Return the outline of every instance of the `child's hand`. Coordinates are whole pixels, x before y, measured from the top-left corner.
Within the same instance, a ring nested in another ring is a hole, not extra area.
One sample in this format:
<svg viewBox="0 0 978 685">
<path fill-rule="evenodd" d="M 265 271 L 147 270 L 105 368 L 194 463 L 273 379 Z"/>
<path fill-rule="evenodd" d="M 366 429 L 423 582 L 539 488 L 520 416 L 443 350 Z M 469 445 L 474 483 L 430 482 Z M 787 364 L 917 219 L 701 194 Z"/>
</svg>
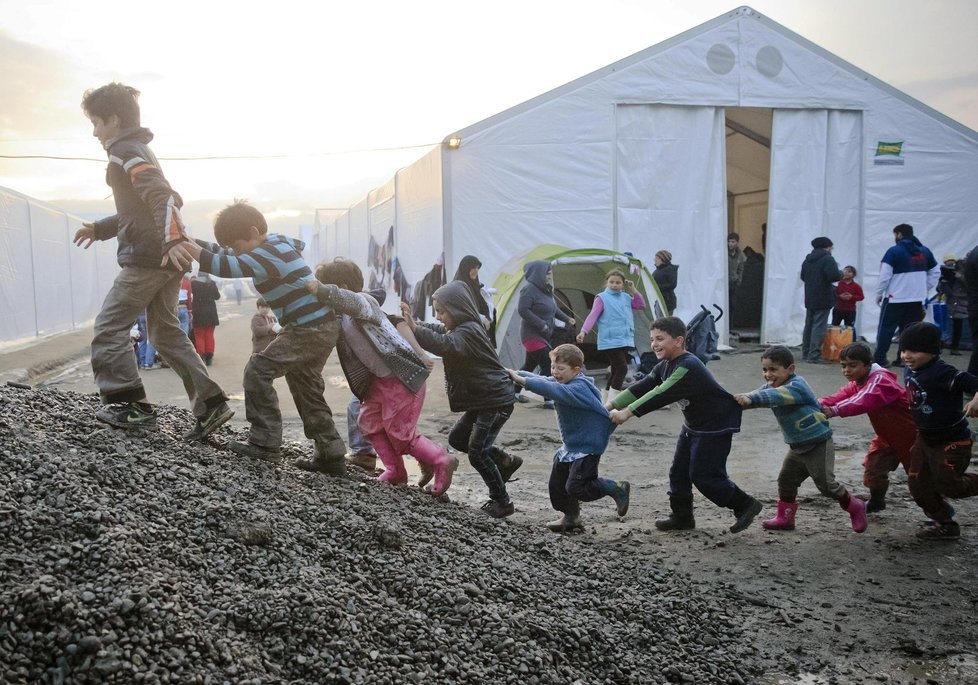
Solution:
<svg viewBox="0 0 978 685">
<path fill-rule="evenodd" d="M 401 302 L 400 305 L 401 311 L 404 318 L 405 322 L 413 332 L 416 328 L 416 324 L 409 304 L 405 302 Z"/>
<path fill-rule="evenodd" d="M 316 295 L 319 287 L 319 282 L 314 279 L 309 279 L 304 284 L 305 289 L 312 295 Z"/>
<path fill-rule="evenodd" d="M 636 291 L 634 281 L 627 278 L 624 282 L 624 287 L 627 293 L 631 295 L 634 295 Z"/>
<path fill-rule="evenodd" d="M 978 393 L 976 393 L 975 397 L 964 407 L 965 415 L 972 418 L 978 418 Z"/>
<path fill-rule="evenodd" d="M 742 408 L 746 408 L 752 406 L 752 402 L 749 396 L 745 394 L 738 394 L 733 396 L 735 400 Z"/>
<path fill-rule="evenodd" d="M 171 265 L 184 272 L 189 270 L 194 260 L 199 258 L 201 248 L 195 243 L 191 241 L 182 241 L 174 244 L 165 252 L 160 266 L 164 267 Z"/>
<path fill-rule="evenodd" d="M 610 418 L 612 422 L 619 426 L 623 424 L 630 419 L 633 415 L 630 409 L 626 407 L 626 408 L 619 410 L 612 410 L 610 413 Z"/>
<path fill-rule="evenodd" d="M 580 344 L 584 342 L 586 334 L 582 331 L 575 338 L 577 343 Z"/>
<path fill-rule="evenodd" d="M 506 368 L 506 371 L 510 378 L 516 383 L 521 386 L 525 386 L 525 379 L 516 371 L 512 369 Z"/>
<path fill-rule="evenodd" d="M 83 223 L 83 227 L 76 232 L 73 241 L 75 245 L 88 249 L 95 241 L 95 237 L 94 224 L 90 223 Z"/>
<path fill-rule="evenodd" d="M 429 373 L 433 371 L 434 367 L 434 361 L 429 355 L 425 354 L 420 355 L 422 362 Z"/>
</svg>

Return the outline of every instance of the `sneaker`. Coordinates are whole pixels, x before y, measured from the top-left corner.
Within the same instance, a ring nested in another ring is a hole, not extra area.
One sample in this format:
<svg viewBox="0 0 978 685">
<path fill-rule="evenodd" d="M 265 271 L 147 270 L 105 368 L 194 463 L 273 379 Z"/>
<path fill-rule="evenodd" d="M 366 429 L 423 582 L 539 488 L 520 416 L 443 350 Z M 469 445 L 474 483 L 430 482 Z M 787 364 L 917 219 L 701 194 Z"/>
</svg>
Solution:
<svg viewBox="0 0 978 685">
<path fill-rule="evenodd" d="M 351 465 L 369 472 L 372 472 L 376 470 L 377 457 L 376 454 L 366 453 L 349 453 L 344 455 L 347 464 Z"/>
<path fill-rule="evenodd" d="M 521 457 L 513 455 L 509 455 L 509 460 L 505 466 L 497 466 L 498 469 L 503 482 L 510 482 L 514 473 L 523 465 L 523 460 Z"/>
<path fill-rule="evenodd" d="M 495 518 L 503 518 L 514 513 L 515 508 L 511 500 L 505 502 L 501 502 L 494 500 L 489 500 L 480 508 L 489 515 Z"/>
<path fill-rule="evenodd" d="M 112 404 L 102 407 L 96 414 L 97 419 L 115 427 L 123 429 L 153 427 L 157 426 L 157 411 L 150 405 L 145 405 L 135 402 Z"/>
<path fill-rule="evenodd" d="M 516 403 L 528 403 L 529 399 L 520 393 L 516 393 L 514 398 Z"/>
<path fill-rule="evenodd" d="M 543 403 L 542 408 L 547 409 L 551 409 L 551 410 L 555 409 L 554 401 L 552 400 L 545 400 Z"/>
<path fill-rule="evenodd" d="M 190 442 L 201 441 L 213 433 L 222 425 L 231 419 L 234 415 L 234 411 L 230 409 L 226 402 L 222 402 L 207 413 L 204 417 L 198 418 L 194 427 L 183 436 L 184 442 Z"/>
<path fill-rule="evenodd" d="M 245 443 L 237 441 L 231 441 L 228 446 L 230 450 L 236 454 L 275 464 L 281 463 L 282 459 L 281 450 L 277 448 L 266 447 L 257 445 L 249 442 Z"/>
<path fill-rule="evenodd" d="M 960 538 L 960 527 L 956 522 L 950 521 L 949 522 L 939 523 L 923 528 L 915 534 L 918 539 L 935 541 L 946 540 L 954 540 Z"/>
<path fill-rule="evenodd" d="M 747 505 L 745 509 L 740 512 L 736 512 L 736 521 L 729 529 L 731 533 L 737 533 L 743 531 L 750 525 L 753 520 L 762 510 L 762 504 L 757 500 L 751 497 L 751 502 Z"/>
<path fill-rule="evenodd" d="M 630 482 L 625 480 L 616 482 L 616 492 L 612 496 L 616 504 L 617 510 L 616 512 L 618 517 L 624 517 L 627 513 L 629 507 L 630 489 Z"/>
</svg>

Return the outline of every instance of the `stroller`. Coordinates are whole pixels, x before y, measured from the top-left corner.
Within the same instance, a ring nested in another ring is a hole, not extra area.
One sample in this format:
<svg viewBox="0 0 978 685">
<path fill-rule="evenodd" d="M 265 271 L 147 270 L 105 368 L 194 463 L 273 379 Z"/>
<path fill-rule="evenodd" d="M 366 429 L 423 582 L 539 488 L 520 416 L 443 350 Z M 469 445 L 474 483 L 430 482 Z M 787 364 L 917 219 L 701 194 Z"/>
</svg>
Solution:
<svg viewBox="0 0 978 685">
<path fill-rule="evenodd" d="M 715 323 L 723 317 L 723 310 L 714 303 L 713 308 L 719 313 L 716 317 L 706 306 L 700 305 L 700 310 L 687 324 L 686 347 L 687 351 L 695 355 L 705 364 L 709 361 L 719 359 L 717 342 L 719 338 Z"/>
</svg>

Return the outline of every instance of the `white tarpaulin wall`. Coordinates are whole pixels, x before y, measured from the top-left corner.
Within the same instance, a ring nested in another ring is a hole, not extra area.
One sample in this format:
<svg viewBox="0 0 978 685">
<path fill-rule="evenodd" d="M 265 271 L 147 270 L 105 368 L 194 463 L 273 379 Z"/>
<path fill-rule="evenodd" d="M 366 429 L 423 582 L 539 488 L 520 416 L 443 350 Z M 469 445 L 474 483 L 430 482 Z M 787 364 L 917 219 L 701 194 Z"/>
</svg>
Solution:
<svg viewBox="0 0 978 685">
<path fill-rule="evenodd" d="M 627 105 L 617 107 L 617 179 L 618 243 L 634 255 L 654 255 L 657 250 L 666 249 L 674 254 L 674 262 L 685 267 L 679 269 L 678 299 L 675 315 L 688 322 L 703 304 L 710 309 L 714 303 L 726 309 L 726 255 L 715 247 L 726 242 L 726 200 L 724 184 L 724 120 L 722 109 L 707 107 L 686 107 L 667 105 Z M 718 330 L 726 331 L 727 316 L 718 321 Z M 684 255 L 681 263 L 675 255 Z"/>
<path fill-rule="evenodd" d="M 805 318 L 803 283 L 800 279 L 800 266 L 811 249 L 810 239 L 825 235 L 833 241 L 833 254 L 841 266 L 860 264 L 861 172 L 861 113 L 849 111 L 805 110 L 775 110 L 774 114 L 772 149 L 772 177 L 769 198 L 769 216 L 765 266 L 769 273 L 765 281 L 763 321 L 766 342 L 795 344 L 801 339 Z M 857 327 L 861 332 L 864 327 L 857 321 Z"/>
<path fill-rule="evenodd" d="M 94 319 L 117 272 L 115 239 L 96 243 L 89 250 L 83 250 L 73 244 L 73 237 L 83 221 L 54 207 L 7 189 L 0 188 L 0 346 L 25 343 L 36 337 L 67 331 L 85 325 Z"/>
</svg>

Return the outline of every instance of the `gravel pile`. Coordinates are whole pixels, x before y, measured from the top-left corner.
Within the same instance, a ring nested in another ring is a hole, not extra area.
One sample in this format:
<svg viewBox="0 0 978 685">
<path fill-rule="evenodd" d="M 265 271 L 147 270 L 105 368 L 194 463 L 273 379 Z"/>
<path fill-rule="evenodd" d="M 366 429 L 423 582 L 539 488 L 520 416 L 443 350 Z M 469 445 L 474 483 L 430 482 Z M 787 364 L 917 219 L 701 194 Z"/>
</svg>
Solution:
<svg viewBox="0 0 978 685">
<path fill-rule="evenodd" d="M 192 422 L 188 411 L 160 405 L 160 430 L 132 435 L 96 422 L 97 397 L 68 393 L 0 387 L 0 683 L 320 683 L 740 683 L 752 680 L 751 649 L 735 615 L 743 609 L 652 563 L 588 542 L 587 536 L 566 537 L 511 522 L 494 520 L 460 504 L 435 502 L 413 488 L 393 488 L 351 476 L 341 479 L 245 461 L 212 445 L 183 445 L 178 437 Z M 232 431 L 224 427 L 216 438 L 226 442 Z"/>
</svg>

